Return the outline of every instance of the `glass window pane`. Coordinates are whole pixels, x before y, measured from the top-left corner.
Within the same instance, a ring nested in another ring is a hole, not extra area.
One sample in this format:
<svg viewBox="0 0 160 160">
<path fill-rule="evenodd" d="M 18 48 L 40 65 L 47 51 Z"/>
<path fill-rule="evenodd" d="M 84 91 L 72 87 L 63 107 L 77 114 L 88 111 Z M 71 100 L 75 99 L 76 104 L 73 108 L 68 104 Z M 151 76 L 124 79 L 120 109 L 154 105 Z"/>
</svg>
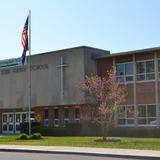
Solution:
<svg viewBox="0 0 160 160">
<path fill-rule="evenodd" d="M 59 120 L 58 119 L 54 119 L 54 127 L 59 127 Z"/>
<path fill-rule="evenodd" d="M 145 74 L 140 74 L 142 75 L 137 75 L 136 77 L 138 82 L 139 81 L 145 80 Z"/>
<path fill-rule="evenodd" d="M 146 73 L 154 72 L 154 61 L 147 61 L 146 64 Z"/>
<path fill-rule="evenodd" d="M 127 119 L 127 124 L 134 124 L 134 119 Z"/>
<path fill-rule="evenodd" d="M 20 131 L 20 125 L 16 125 L 16 131 Z"/>
<path fill-rule="evenodd" d="M 146 118 L 138 118 L 138 124 L 146 124 Z"/>
<path fill-rule="evenodd" d="M 69 118 L 69 110 L 70 109 L 66 108 L 64 110 L 64 118 Z"/>
<path fill-rule="evenodd" d="M 9 122 L 13 122 L 13 114 L 9 114 Z"/>
<path fill-rule="evenodd" d="M 20 114 L 16 114 L 16 122 L 20 122 Z"/>
<path fill-rule="evenodd" d="M 156 106 L 154 105 L 148 105 L 147 107 L 148 117 L 156 117 Z"/>
<path fill-rule="evenodd" d="M 64 126 L 68 126 L 67 125 L 69 122 L 68 118 L 67 120 L 66 118 L 64 121 Z"/>
<path fill-rule="evenodd" d="M 146 117 L 146 106 L 138 106 L 138 117 Z"/>
<path fill-rule="evenodd" d="M 136 73 L 145 73 L 145 62 L 137 62 L 136 65 Z"/>
<path fill-rule="evenodd" d="M 75 118 L 78 119 L 80 118 L 80 108 L 76 108 L 75 111 Z"/>
<path fill-rule="evenodd" d="M 27 115 L 28 114 L 24 113 L 22 115 L 22 122 L 27 122 Z"/>
<path fill-rule="evenodd" d="M 9 131 L 13 131 L 13 125 L 9 125 Z"/>
<path fill-rule="evenodd" d="M 116 67 L 116 75 L 119 76 L 123 76 L 124 74 L 124 64 L 117 64 Z"/>
<path fill-rule="evenodd" d="M 160 72 L 160 60 L 158 60 L 158 72 Z"/>
<path fill-rule="evenodd" d="M 134 106 L 127 106 L 126 108 L 127 118 L 131 118 L 134 117 Z"/>
<path fill-rule="evenodd" d="M 146 80 L 150 80 L 155 79 L 155 74 L 153 73 L 149 73 L 151 74 L 146 74 Z"/>
<path fill-rule="evenodd" d="M 7 115 L 5 113 L 3 116 L 3 121 L 4 123 L 7 122 Z"/>
<path fill-rule="evenodd" d="M 126 76 L 126 82 L 133 81 L 133 76 Z"/>
<path fill-rule="evenodd" d="M 129 63 L 125 64 L 125 75 L 132 75 L 133 73 L 133 63 Z"/>
<path fill-rule="evenodd" d="M 3 125 L 3 131 L 7 131 L 7 125 Z"/>
<path fill-rule="evenodd" d="M 48 119 L 48 108 L 45 108 L 44 111 L 44 119 Z"/>
<path fill-rule="evenodd" d="M 156 118 L 148 118 L 148 124 L 152 125 L 156 125 L 157 123 Z"/>
<path fill-rule="evenodd" d="M 125 117 L 125 106 L 120 106 L 118 109 L 118 117 L 123 118 L 121 117 Z"/>
<path fill-rule="evenodd" d="M 54 109 L 54 119 L 58 119 L 59 117 L 59 113 L 58 109 Z"/>
<path fill-rule="evenodd" d="M 117 79 L 119 82 L 124 82 L 124 76 L 118 76 Z"/>
<path fill-rule="evenodd" d="M 125 119 L 118 119 L 118 124 L 120 125 L 124 125 L 125 123 Z"/>
</svg>

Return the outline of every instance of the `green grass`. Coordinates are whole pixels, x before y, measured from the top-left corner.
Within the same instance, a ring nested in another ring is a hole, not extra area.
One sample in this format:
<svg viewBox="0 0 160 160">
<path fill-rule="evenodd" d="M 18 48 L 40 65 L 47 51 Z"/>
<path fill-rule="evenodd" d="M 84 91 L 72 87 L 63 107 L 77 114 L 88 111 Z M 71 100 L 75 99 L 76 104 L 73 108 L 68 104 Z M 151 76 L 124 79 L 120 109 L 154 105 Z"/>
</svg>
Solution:
<svg viewBox="0 0 160 160">
<path fill-rule="evenodd" d="M 10 145 L 8 144 L 21 145 L 31 145 L 50 146 L 65 146 L 84 147 L 88 147 L 107 148 L 118 148 L 137 149 L 143 149 L 156 150 L 160 150 L 160 138 L 127 138 L 121 137 L 123 138 L 117 138 L 121 140 L 120 141 L 110 142 L 97 142 L 96 140 L 100 138 L 98 137 L 44 137 L 43 139 L 39 140 L 17 140 L 17 136 L 1 136 L 0 139 L 0 144 L 5 144 Z"/>
</svg>

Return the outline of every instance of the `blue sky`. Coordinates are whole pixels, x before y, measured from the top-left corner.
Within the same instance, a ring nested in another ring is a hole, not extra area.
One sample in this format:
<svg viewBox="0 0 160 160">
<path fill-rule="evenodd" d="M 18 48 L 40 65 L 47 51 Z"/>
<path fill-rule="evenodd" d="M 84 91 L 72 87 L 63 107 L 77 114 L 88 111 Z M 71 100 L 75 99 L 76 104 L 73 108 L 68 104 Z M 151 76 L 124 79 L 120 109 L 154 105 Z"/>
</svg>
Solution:
<svg viewBox="0 0 160 160">
<path fill-rule="evenodd" d="M 160 46 L 160 0 L 26 0 L 0 0 L 0 51 L 0 59 L 3 59 L 16 57 L 20 57 L 22 52 L 21 39 L 21 34 L 29 9 L 31 9 L 32 15 L 31 23 L 32 41 L 32 54 L 42 53 L 44 52 L 85 45 L 110 50 L 112 53 L 124 51 L 140 49 Z"/>
</svg>

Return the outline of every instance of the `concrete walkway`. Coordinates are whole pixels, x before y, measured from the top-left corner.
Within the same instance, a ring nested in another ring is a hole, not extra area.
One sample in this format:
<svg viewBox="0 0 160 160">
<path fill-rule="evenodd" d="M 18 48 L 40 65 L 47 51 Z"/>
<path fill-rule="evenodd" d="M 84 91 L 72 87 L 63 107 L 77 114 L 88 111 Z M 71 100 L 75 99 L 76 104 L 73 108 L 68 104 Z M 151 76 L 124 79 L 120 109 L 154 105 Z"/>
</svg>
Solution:
<svg viewBox="0 0 160 160">
<path fill-rule="evenodd" d="M 160 151 L 144 150 L 125 149 L 117 149 L 101 148 L 97 148 L 79 147 L 66 147 L 60 146 L 62 147 L 56 146 L 36 146 L 18 145 L 0 145 L 0 151 L 19 152 L 24 152 L 43 153 L 47 153 L 72 154 L 89 155 L 98 156 L 117 157 L 130 158 L 134 158 L 153 159 L 158 159 L 160 160 Z"/>
</svg>

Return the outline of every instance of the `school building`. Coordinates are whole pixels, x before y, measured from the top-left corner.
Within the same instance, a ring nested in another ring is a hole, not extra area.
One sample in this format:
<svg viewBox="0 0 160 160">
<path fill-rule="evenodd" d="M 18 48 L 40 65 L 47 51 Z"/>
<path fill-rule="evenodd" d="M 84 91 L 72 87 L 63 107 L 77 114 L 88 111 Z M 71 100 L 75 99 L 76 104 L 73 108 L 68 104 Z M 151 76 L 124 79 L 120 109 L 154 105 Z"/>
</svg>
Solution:
<svg viewBox="0 0 160 160">
<path fill-rule="evenodd" d="M 85 94 L 77 87 L 78 83 L 84 79 L 85 75 L 97 74 L 101 76 L 105 75 L 106 71 L 110 69 L 114 66 L 116 67 L 116 76 L 118 81 L 122 84 L 126 86 L 128 93 L 126 99 L 125 104 L 120 106 L 116 115 L 116 119 L 115 126 L 124 127 L 160 127 L 160 47 L 133 51 L 116 53 L 110 53 L 110 51 L 84 46 L 77 47 L 33 55 L 31 57 L 31 65 L 27 64 L 21 66 L 21 58 L 14 59 L 2 60 L 0 62 L 0 133 L 6 134 L 10 133 L 12 134 L 19 133 L 20 123 L 28 121 L 29 93 L 31 93 L 31 121 L 37 121 L 47 126 L 60 127 L 58 126 L 64 127 L 68 123 L 80 123 L 85 125 L 91 118 L 91 112 L 92 108 L 88 106 L 85 100 Z M 30 84 L 29 71 L 31 71 L 31 82 Z"/>
</svg>

